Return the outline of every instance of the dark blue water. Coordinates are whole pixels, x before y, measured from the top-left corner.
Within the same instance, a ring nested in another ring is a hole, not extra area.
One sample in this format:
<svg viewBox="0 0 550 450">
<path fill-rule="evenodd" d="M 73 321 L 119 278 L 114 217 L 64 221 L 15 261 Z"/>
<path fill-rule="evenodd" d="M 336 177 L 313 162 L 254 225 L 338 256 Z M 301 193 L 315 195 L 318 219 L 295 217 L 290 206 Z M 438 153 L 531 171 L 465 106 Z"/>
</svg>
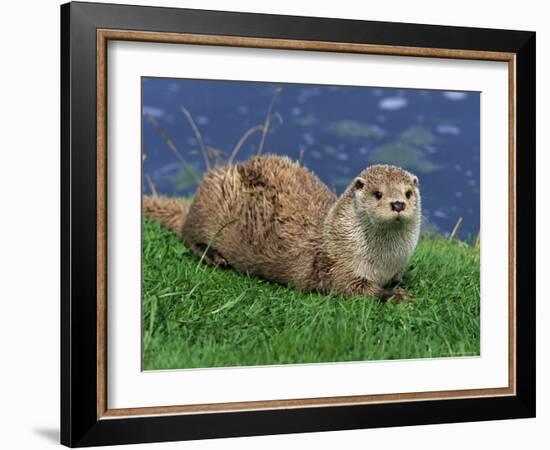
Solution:
<svg viewBox="0 0 550 450">
<path fill-rule="evenodd" d="M 476 236 L 479 230 L 479 194 L 480 93 L 400 89 L 172 79 L 144 78 L 142 84 L 144 173 L 152 182 L 159 193 L 171 196 L 192 194 L 196 188 L 196 181 L 207 168 L 194 131 L 181 109 L 182 105 L 190 112 L 208 150 L 210 161 L 226 162 L 238 141 L 252 127 L 263 124 L 272 102 L 272 121 L 264 142 L 263 153 L 283 154 L 302 162 L 319 176 L 326 184 L 340 193 L 362 169 L 373 163 L 395 164 L 407 169 L 419 176 L 427 228 L 442 233 L 449 233 L 459 218 L 464 218 L 459 236 L 463 239 Z M 257 130 L 245 141 L 235 161 L 243 161 L 258 151 L 263 134 Z M 184 166 L 162 136 L 160 129 L 169 137 L 188 166 Z M 148 180 L 143 188 L 147 194 L 151 192 Z"/>
</svg>

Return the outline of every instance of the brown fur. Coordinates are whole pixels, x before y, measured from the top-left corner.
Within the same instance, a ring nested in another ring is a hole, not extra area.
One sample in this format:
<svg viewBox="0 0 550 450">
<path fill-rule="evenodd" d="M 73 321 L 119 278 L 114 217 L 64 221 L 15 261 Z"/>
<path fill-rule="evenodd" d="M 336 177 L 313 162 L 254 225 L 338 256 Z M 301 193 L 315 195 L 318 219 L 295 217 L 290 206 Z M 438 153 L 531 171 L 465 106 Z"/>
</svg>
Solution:
<svg viewBox="0 0 550 450">
<path fill-rule="evenodd" d="M 406 294 L 383 289 L 383 285 L 400 279 L 417 241 L 420 222 L 420 200 L 417 177 L 394 166 L 373 166 L 362 172 L 339 198 L 312 172 L 287 158 L 275 156 L 261 156 L 237 165 L 219 167 L 207 172 L 190 206 L 188 202 L 147 196 L 144 200 L 145 214 L 159 221 L 168 228 L 179 231 L 186 245 L 207 263 L 233 267 L 241 271 L 252 273 L 273 281 L 293 285 L 302 289 L 327 293 L 333 291 L 346 295 L 364 294 L 377 296 L 385 300 L 393 296 L 400 301 Z M 405 210 L 397 213 L 389 208 L 392 201 L 405 202 Z M 383 192 L 383 199 L 377 201 L 372 194 L 376 191 Z M 411 198 L 406 198 L 406 191 L 411 191 Z"/>
<path fill-rule="evenodd" d="M 180 199 L 152 196 L 143 196 L 143 213 L 148 217 L 161 223 L 166 228 L 181 236 L 181 231 L 186 217 L 188 213 L 191 202 Z"/>
</svg>

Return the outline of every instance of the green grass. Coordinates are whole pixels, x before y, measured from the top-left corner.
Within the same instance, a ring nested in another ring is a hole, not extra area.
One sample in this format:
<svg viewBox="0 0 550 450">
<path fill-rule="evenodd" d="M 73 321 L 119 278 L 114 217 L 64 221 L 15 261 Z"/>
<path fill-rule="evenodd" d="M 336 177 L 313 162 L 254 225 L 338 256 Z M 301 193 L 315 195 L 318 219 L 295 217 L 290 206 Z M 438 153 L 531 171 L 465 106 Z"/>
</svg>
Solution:
<svg viewBox="0 0 550 450">
<path fill-rule="evenodd" d="M 403 284 L 416 298 L 412 305 L 383 304 L 366 297 L 342 298 L 335 296 L 303 292 L 231 270 L 208 267 L 198 261 L 174 235 L 153 223 L 145 221 L 143 231 L 143 364 L 144 370 L 187 368 L 418 358 L 479 355 L 480 310 L 479 305 L 479 250 L 459 242 L 450 242 L 441 238 L 420 241 Z"/>
</svg>

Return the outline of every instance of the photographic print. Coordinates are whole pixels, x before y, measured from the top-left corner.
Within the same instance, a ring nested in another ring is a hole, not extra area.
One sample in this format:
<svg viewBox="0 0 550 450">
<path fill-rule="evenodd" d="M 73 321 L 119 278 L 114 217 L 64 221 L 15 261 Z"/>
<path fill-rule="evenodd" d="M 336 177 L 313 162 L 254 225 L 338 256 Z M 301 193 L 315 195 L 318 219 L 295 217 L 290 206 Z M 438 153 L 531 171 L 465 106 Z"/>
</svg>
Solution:
<svg viewBox="0 0 550 450">
<path fill-rule="evenodd" d="M 144 370 L 177 369 L 479 356 L 480 348 L 480 92 L 142 77 L 143 222 L 142 227 L 142 366 Z"/>
<path fill-rule="evenodd" d="M 71 446 L 106 445 L 535 417 L 535 278 L 533 249 L 535 245 L 535 36 L 534 32 L 290 16 L 84 3 L 76 2 L 61 7 L 61 443 Z"/>
</svg>

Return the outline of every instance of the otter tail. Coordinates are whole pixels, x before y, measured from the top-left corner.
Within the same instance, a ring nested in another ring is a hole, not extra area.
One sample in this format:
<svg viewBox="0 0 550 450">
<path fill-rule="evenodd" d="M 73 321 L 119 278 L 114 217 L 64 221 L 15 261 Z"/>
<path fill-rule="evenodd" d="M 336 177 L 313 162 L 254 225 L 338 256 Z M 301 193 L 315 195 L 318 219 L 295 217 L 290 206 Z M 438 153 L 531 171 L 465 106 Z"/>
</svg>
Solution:
<svg viewBox="0 0 550 450">
<path fill-rule="evenodd" d="M 158 196 L 143 196 L 143 212 L 146 217 L 158 222 L 164 227 L 181 236 L 182 228 L 190 208 L 191 202 L 187 200 Z"/>
</svg>

